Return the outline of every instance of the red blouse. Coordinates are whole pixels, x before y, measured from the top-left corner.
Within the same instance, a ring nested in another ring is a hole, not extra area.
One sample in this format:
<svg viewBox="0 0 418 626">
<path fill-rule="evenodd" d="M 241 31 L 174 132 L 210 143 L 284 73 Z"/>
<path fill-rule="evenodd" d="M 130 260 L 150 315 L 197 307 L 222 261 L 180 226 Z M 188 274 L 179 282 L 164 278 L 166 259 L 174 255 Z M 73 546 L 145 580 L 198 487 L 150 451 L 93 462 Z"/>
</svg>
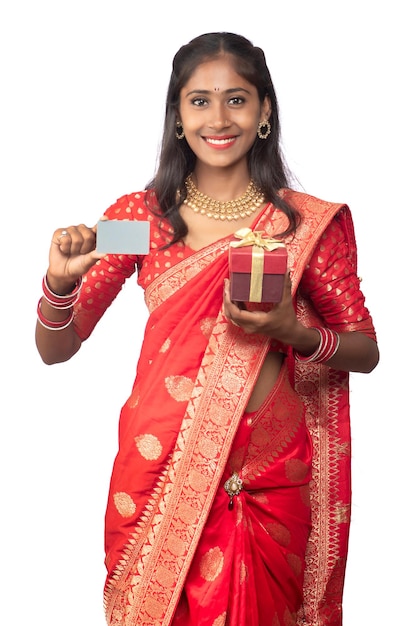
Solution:
<svg viewBox="0 0 418 626">
<path fill-rule="evenodd" d="M 138 284 L 145 289 L 157 276 L 187 256 L 194 255 L 194 251 L 187 247 L 180 241 L 166 249 L 161 249 L 165 240 L 160 228 L 160 220 L 146 208 L 145 200 L 146 192 L 141 192 L 123 196 L 105 212 L 109 219 L 146 219 L 150 221 L 150 253 L 143 257 L 131 255 L 108 255 L 96 263 L 83 278 L 83 284 L 79 300 L 75 309 L 75 329 L 83 341 L 90 335 L 98 321 L 121 289 L 126 279 L 136 272 Z M 315 309 L 324 321 L 324 325 L 340 332 L 352 330 L 360 330 L 372 338 L 376 339 L 375 329 L 369 312 L 365 304 L 365 298 L 360 288 L 360 281 L 348 253 L 348 246 L 344 230 L 341 226 L 337 215 L 326 229 L 304 272 L 299 288 L 302 294 L 312 301 Z M 281 349 L 280 343 L 272 341 L 272 349 Z"/>
</svg>

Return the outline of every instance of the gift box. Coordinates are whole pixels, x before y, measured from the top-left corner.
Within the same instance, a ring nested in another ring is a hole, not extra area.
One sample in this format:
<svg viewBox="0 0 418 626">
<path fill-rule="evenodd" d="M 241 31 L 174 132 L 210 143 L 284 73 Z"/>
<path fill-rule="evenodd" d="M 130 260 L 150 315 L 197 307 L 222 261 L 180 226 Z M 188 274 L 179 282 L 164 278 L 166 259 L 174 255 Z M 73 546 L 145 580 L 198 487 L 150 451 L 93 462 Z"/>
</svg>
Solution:
<svg viewBox="0 0 418 626">
<path fill-rule="evenodd" d="M 237 239 L 230 242 L 229 255 L 230 287 L 232 300 L 242 302 L 261 302 L 276 303 L 281 301 L 285 276 L 287 269 L 287 252 L 285 244 L 275 239 L 263 237 L 262 233 L 245 228 L 234 233 Z"/>
</svg>

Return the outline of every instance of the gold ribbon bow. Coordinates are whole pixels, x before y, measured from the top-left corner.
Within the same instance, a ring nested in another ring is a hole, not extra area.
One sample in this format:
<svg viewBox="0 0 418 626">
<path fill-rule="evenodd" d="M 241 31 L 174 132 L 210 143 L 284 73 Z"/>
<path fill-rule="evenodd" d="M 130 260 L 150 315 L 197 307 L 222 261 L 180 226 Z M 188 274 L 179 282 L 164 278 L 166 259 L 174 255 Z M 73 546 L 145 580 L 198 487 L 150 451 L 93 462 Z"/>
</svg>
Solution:
<svg viewBox="0 0 418 626">
<path fill-rule="evenodd" d="M 262 231 L 253 231 L 249 228 L 242 228 L 235 232 L 233 235 L 241 241 L 231 241 L 230 246 L 235 248 L 247 246 L 257 246 L 265 250 L 272 251 L 280 247 L 284 247 L 285 244 L 273 238 L 263 237 Z"/>
<path fill-rule="evenodd" d="M 253 246 L 249 296 L 249 302 L 262 302 L 262 294 L 264 267 L 264 250 L 272 251 L 280 247 L 285 247 L 285 244 L 275 239 L 263 236 L 262 231 L 253 231 L 249 228 L 241 228 L 233 234 L 239 241 L 230 241 L 230 246 L 234 248 L 249 246 Z"/>
</svg>

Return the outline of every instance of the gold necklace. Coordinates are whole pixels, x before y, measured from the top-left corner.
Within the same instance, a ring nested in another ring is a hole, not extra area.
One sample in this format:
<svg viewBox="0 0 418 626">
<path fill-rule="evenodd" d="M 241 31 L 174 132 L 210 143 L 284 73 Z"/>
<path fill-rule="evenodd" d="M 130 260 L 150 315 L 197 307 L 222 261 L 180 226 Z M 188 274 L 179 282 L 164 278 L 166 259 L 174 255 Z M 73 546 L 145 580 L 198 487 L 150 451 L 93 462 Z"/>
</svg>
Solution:
<svg viewBox="0 0 418 626">
<path fill-rule="evenodd" d="M 183 203 L 187 205 L 195 212 L 217 220 L 237 220 L 251 215 L 264 203 L 264 196 L 261 190 L 255 184 L 253 180 L 251 180 L 245 193 L 237 199 L 223 202 L 214 199 L 200 192 L 195 185 L 190 174 L 185 181 L 187 196 Z"/>
</svg>

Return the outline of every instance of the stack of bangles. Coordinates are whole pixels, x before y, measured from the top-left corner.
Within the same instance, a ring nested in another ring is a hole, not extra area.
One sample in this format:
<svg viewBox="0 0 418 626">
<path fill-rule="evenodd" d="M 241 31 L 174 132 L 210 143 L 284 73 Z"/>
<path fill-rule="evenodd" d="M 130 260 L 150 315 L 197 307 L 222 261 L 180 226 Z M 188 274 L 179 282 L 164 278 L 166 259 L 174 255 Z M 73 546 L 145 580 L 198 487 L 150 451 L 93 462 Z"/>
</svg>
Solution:
<svg viewBox="0 0 418 626">
<path fill-rule="evenodd" d="M 42 282 L 43 295 L 38 302 L 37 313 L 38 319 L 41 325 L 49 330 L 61 330 L 68 327 L 72 323 L 74 316 L 73 306 L 78 299 L 81 288 L 82 280 L 81 278 L 78 279 L 72 292 L 66 295 L 59 295 L 53 292 L 48 285 L 46 277 L 45 275 Z M 69 314 L 63 321 L 52 321 L 47 319 L 42 313 L 41 308 L 42 298 L 44 298 L 53 309 L 62 310 L 69 310 Z"/>
<path fill-rule="evenodd" d="M 308 362 L 314 362 L 319 363 L 326 362 L 334 356 L 339 348 L 340 340 L 339 334 L 335 331 L 324 327 L 312 327 L 312 329 L 317 331 L 320 336 L 320 342 L 318 347 L 313 354 L 306 356 L 294 351 L 295 360 L 301 362 L 307 363 Z"/>
</svg>

